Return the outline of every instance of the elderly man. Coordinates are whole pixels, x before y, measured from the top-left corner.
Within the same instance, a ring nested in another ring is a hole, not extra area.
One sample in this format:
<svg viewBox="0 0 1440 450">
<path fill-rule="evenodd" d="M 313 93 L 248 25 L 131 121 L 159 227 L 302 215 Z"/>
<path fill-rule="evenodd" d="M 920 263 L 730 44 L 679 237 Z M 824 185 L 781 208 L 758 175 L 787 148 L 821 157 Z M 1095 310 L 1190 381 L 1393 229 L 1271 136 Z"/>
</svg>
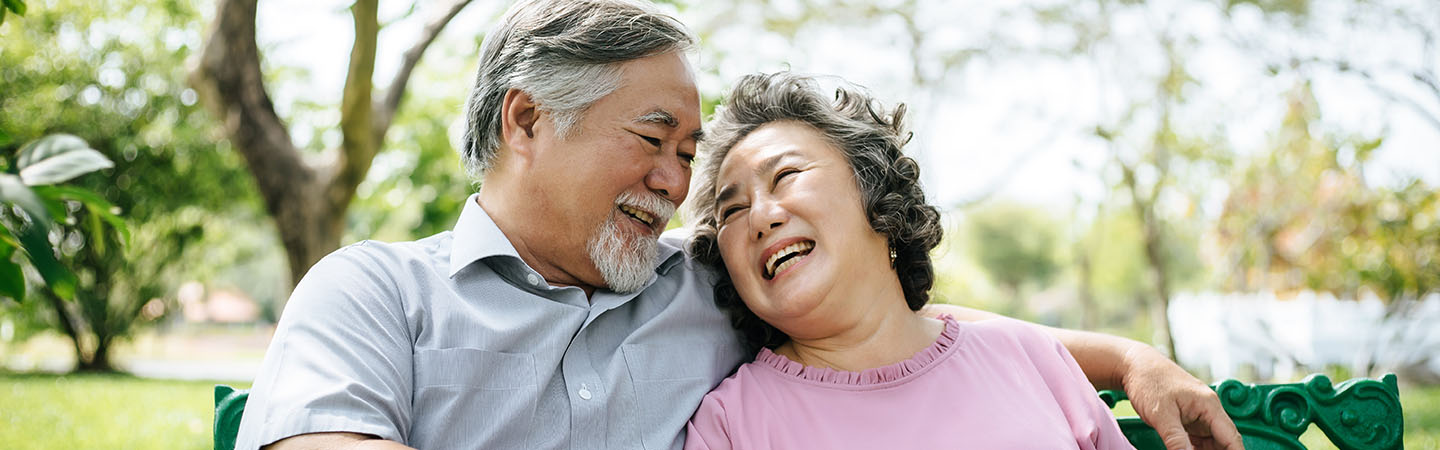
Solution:
<svg viewBox="0 0 1440 450">
<path fill-rule="evenodd" d="M 481 190 L 467 201 L 453 231 L 403 243 L 360 242 L 337 251 L 316 264 L 295 289 L 256 380 L 240 429 L 238 448 L 539 448 L 543 449 L 680 448 L 685 424 L 703 395 L 745 359 L 735 333 L 713 304 L 710 274 L 693 265 L 679 249 L 683 236 L 659 237 L 677 206 L 685 199 L 701 127 L 699 96 L 684 51 L 693 41 L 680 23 L 647 5 L 619 0 L 538 0 L 515 5 L 485 40 L 475 86 L 468 104 L 468 125 L 462 156 L 470 173 L 484 178 Z M 1179 449 L 1214 433 L 1236 449 L 1239 439 L 1208 389 L 1148 347 L 1132 341 L 1089 333 L 1055 330 L 1099 386 L 1129 388 L 1140 411 Z M 957 307 L 936 307 L 972 321 L 987 314 Z"/>
</svg>

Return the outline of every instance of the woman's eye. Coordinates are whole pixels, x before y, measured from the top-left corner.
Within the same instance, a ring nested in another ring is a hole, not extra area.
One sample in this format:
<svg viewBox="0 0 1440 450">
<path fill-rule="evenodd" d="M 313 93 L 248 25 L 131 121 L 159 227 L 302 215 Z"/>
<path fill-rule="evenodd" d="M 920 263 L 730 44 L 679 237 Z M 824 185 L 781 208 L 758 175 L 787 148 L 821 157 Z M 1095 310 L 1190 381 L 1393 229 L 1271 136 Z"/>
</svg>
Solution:
<svg viewBox="0 0 1440 450">
<path fill-rule="evenodd" d="M 789 175 L 794 174 L 800 171 L 793 169 L 784 169 L 776 173 L 773 183 L 777 184 L 783 179 Z"/>
<path fill-rule="evenodd" d="M 731 206 L 723 209 L 719 216 L 720 216 L 720 221 L 723 222 L 727 221 L 734 213 L 738 212 L 744 208 L 737 206 Z"/>
</svg>

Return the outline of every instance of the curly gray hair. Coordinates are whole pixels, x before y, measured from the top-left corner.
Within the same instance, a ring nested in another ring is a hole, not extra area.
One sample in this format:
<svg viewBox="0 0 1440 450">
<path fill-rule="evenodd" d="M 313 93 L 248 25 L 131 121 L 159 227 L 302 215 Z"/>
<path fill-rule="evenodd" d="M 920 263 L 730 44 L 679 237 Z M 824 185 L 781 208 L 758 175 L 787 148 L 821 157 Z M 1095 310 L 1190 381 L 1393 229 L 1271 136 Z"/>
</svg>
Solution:
<svg viewBox="0 0 1440 450">
<path fill-rule="evenodd" d="M 695 40 L 679 21 L 658 11 L 649 3 L 626 0 L 534 0 L 518 2 L 484 38 L 478 72 L 466 106 L 467 124 L 459 150 L 467 172 L 477 179 L 490 168 L 497 154 L 501 139 L 501 104 L 508 90 L 517 89 L 530 95 L 541 108 L 551 114 L 558 134 L 564 138 L 587 108 L 619 87 L 620 63 L 650 56 L 688 49 Z"/>
<path fill-rule="evenodd" d="M 762 347 L 775 348 L 789 339 L 787 335 L 760 319 L 744 305 L 730 279 L 721 258 L 717 239 L 716 186 L 719 167 L 730 150 L 750 133 L 766 124 L 784 121 L 800 122 L 814 129 L 846 157 L 862 196 L 863 207 L 873 230 L 886 236 L 895 257 L 892 266 L 898 276 L 908 306 L 916 311 L 928 302 L 935 272 L 928 252 L 939 244 L 942 234 L 938 211 L 927 203 L 919 182 L 919 165 L 901 152 L 911 136 L 903 128 L 904 104 L 888 111 L 862 89 L 852 85 L 838 88 L 833 103 L 823 94 L 813 78 L 788 72 L 749 75 L 738 81 L 709 128 L 696 192 L 688 214 L 696 228 L 687 248 L 696 259 L 718 271 L 721 276 L 715 288 L 716 305 L 728 313 L 734 326 L 741 332 L 743 342 L 754 351 Z"/>
</svg>

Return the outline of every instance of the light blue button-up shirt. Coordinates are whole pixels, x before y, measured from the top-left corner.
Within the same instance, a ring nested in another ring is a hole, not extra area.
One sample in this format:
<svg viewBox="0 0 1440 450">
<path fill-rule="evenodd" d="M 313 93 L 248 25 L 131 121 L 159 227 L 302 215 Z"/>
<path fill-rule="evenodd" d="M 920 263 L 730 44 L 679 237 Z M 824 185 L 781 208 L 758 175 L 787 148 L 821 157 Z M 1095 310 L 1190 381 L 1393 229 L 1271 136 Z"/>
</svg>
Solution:
<svg viewBox="0 0 1440 450">
<path fill-rule="evenodd" d="M 288 303 L 251 392 L 241 424 L 237 448 L 250 449 L 296 434 L 330 431 L 365 433 L 424 449 L 494 448 L 577 449 L 677 449 L 683 445 L 684 425 L 704 395 L 746 358 L 726 316 L 713 305 L 711 274 L 686 257 L 680 249 L 682 235 L 667 233 L 661 240 L 655 276 L 639 294 L 619 294 L 601 288 L 589 300 L 579 287 L 550 287 L 519 255 L 472 195 L 453 230 L 413 242 L 389 243 L 366 241 L 342 248 L 319 261 L 298 284 Z"/>
</svg>

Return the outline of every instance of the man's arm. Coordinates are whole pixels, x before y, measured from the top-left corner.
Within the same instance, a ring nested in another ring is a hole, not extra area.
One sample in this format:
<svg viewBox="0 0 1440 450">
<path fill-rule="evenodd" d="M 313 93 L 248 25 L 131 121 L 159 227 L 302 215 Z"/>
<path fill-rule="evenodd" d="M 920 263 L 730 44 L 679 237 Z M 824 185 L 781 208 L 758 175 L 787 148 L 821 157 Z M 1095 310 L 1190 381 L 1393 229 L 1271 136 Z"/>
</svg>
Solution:
<svg viewBox="0 0 1440 450">
<path fill-rule="evenodd" d="M 1125 391 L 1132 405 L 1142 419 L 1159 433 L 1169 450 L 1208 448 L 1243 450 L 1241 437 L 1211 389 L 1155 349 L 1141 342 L 1106 334 L 1048 327 L 1038 325 L 1059 340 L 1071 354 L 1096 389 L 1120 389 Z M 949 304 L 931 304 L 922 309 L 921 314 L 932 317 L 947 313 L 960 321 L 970 322 L 1001 317 L 993 313 Z"/>
<path fill-rule="evenodd" d="M 263 450 L 306 450 L 323 449 L 346 450 L 414 450 L 413 448 L 392 441 L 384 440 L 371 436 L 362 434 L 339 432 L 317 433 L 299 435 L 286 438 L 264 447 Z"/>
<path fill-rule="evenodd" d="M 356 244 L 336 251 L 315 264 L 294 289 L 250 393 L 237 434 L 236 449 L 252 450 L 294 436 L 318 435 L 297 442 L 326 437 L 315 433 L 347 432 L 401 442 L 409 429 L 413 387 L 413 348 L 404 308 L 387 263 L 391 256 L 376 244 Z M 300 448 L 330 448 L 324 440 Z"/>
</svg>

